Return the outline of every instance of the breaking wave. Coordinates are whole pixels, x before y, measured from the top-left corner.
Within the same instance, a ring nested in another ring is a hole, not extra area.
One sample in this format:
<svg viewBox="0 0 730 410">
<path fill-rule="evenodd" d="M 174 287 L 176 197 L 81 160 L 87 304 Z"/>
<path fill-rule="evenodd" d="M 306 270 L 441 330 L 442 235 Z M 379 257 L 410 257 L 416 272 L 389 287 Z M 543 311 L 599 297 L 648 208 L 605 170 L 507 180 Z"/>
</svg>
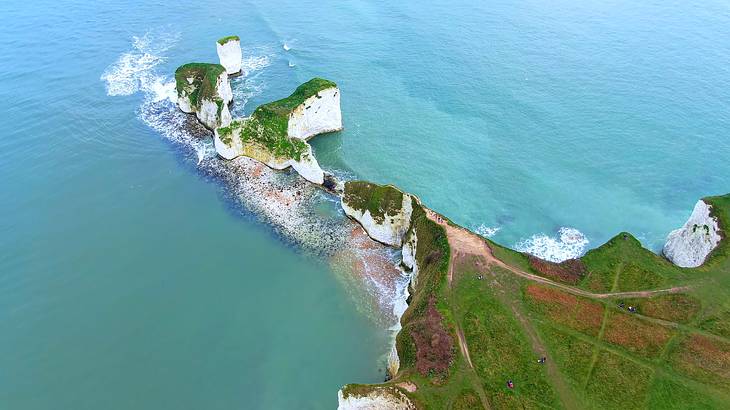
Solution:
<svg viewBox="0 0 730 410">
<path fill-rule="evenodd" d="M 154 74 L 154 68 L 166 61 L 164 53 L 177 43 L 179 35 L 175 33 L 149 31 L 140 37 L 134 36 L 132 40 L 132 49 L 120 55 L 117 61 L 109 66 L 101 76 L 101 80 L 106 81 L 106 88 L 108 96 L 116 96 L 131 95 L 139 91 L 153 91 L 170 96 L 169 89 L 160 89 L 160 78 Z"/>
<path fill-rule="evenodd" d="M 579 257 L 584 253 L 586 245 L 590 242 L 585 235 L 575 228 L 565 227 L 561 227 L 558 231 L 558 237 L 551 237 L 544 234 L 536 234 L 529 238 L 518 242 L 514 247 L 518 251 L 525 252 L 546 260 L 554 262 L 561 262 L 565 260 Z"/>
<path fill-rule="evenodd" d="M 488 238 L 489 238 L 497 234 L 501 229 L 501 227 L 491 227 L 484 225 L 486 224 L 482 224 L 475 228 L 474 227 L 474 232 L 483 237 Z"/>
</svg>

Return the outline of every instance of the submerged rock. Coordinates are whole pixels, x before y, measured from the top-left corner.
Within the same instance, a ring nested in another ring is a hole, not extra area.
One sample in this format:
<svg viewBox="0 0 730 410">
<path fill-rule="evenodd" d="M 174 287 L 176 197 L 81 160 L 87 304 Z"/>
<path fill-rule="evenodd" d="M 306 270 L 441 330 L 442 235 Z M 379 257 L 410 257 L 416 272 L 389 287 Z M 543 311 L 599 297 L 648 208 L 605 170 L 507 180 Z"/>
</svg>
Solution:
<svg viewBox="0 0 730 410">
<path fill-rule="evenodd" d="M 399 247 L 403 244 L 403 238 L 410 226 L 413 207 L 413 197 L 389 185 L 379 185 L 363 181 L 350 181 L 345 183 L 344 192 L 341 198 L 341 204 L 345 214 L 359 222 L 371 238 L 388 245 Z"/>
<path fill-rule="evenodd" d="M 219 57 L 220 63 L 225 69 L 228 75 L 234 75 L 241 72 L 242 59 L 242 55 L 240 43 L 240 38 L 237 36 L 230 36 L 219 39 L 217 42 L 217 53 Z"/>
<path fill-rule="evenodd" d="M 208 128 L 213 129 L 231 124 L 231 116 L 228 106 L 233 97 L 227 74 L 223 66 L 218 64 L 200 63 L 190 63 L 179 67 L 175 74 L 178 107 L 185 113 L 195 113 L 198 120 Z"/>
<path fill-rule="evenodd" d="M 682 267 L 697 267 L 703 264 L 707 257 L 717 246 L 721 239 L 719 232 L 719 228 L 717 219 L 711 215 L 711 206 L 702 200 L 699 200 L 696 204 L 690 217 L 683 227 L 673 231 L 668 236 L 667 241 L 663 248 L 663 252 L 664 256 L 676 265 Z"/>
</svg>

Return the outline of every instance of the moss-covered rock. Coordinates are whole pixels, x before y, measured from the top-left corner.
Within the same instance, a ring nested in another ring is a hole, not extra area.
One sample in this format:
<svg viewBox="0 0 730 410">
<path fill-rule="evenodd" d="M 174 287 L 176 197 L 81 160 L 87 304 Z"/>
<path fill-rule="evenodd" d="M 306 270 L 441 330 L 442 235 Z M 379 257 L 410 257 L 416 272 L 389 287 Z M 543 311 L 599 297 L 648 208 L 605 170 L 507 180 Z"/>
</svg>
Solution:
<svg viewBox="0 0 730 410">
<path fill-rule="evenodd" d="M 291 166 L 304 178 L 311 182 L 322 185 L 324 181 L 324 174 L 312 152 L 311 146 L 307 142 L 286 137 L 273 139 L 271 134 L 267 134 L 267 137 L 261 137 L 262 125 L 257 117 L 252 116 L 248 118 L 233 120 L 229 126 L 216 129 L 214 142 L 217 153 L 225 159 L 233 159 L 240 156 L 245 156 L 261 162 L 274 169 L 285 169 Z"/>
<path fill-rule="evenodd" d="M 345 183 L 344 192 L 341 199 L 342 207 L 346 214 L 359 222 L 371 238 L 386 244 L 401 247 L 404 236 L 410 227 L 413 208 L 413 197 L 390 185 L 379 185 L 364 181 L 350 181 Z"/>
<path fill-rule="evenodd" d="M 261 105 L 256 108 L 250 117 L 232 122 L 230 126 L 219 128 L 216 132 L 215 146 L 218 153 L 224 158 L 231 159 L 240 156 L 246 156 L 259 160 L 276 169 L 280 169 L 292 166 L 307 179 L 321 185 L 323 181 L 323 173 L 312 153 L 311 146 L 298 136 L 305 135 L 310 136 L 319 133 L 323 128 L 310 129 L 295 136 L 289 135 L 290 121 L 299 118 L 296 113 L 300 111 L 310 111 L 313 106 L 306 103 L 310 99 L 319 100 L 325 98 L 318 94 L 324 90 L 339 93 L 335 83 L 319 78 L 315 78 L 299 86 L 288 98 Z M 317 118 L 317 112 L 307 116 L 312 121 Z M 339 99 L 337 99 L 337 112 L 339 117 Z M 334 130 L 327 127 L 327 131 Z"/>
<path fill-rule="evenodd" d="M 175 73 L 178 106 L 183 112 L 196 114 L 197 118 L 207 127 L 211 129 L 227 125 L 232 121 L 228 106 L 232 99 L 232 90 L 224 67 L 218 64 L 200 63 L 190 63 L 179 67 Z"/>
</svg>

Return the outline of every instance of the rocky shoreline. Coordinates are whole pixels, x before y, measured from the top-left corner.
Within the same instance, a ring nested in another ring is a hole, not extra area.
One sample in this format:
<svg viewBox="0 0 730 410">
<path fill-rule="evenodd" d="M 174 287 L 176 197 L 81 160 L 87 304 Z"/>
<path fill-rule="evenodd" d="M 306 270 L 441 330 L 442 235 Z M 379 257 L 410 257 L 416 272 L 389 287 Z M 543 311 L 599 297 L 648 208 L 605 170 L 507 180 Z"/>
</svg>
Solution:
<svg viewBox="0 0 730 410">
<path fill-rule="evenodd" d="M 403 291 L 403 298 L 419 286 L 419 261 L 427 257 L 419 253 L 419 230 L 414 221 L 416 212 L 429 212 L 417 198 L 392 186 L 359 181 L 341 182 L 321 169 L 306 141 L 316 135 L 342 129 L 339 88 L 331 81 L 315 78 L 297 88 L 290 97 L 258 107 L 249 118 L 231 119 L 228 107 L 232 99 L 227 76 L 237 74 L 234 56 L 240 56 L 240 43 L 235 35 L 218 41 L 221 64 L 182 65 L 176 73 L 178 98 L 177 103 L 182 112 L 195 114 L 200 123 L 214 130 L 215 150 L 222 159 L 216 158 L 209 166 L 237 192 L 246 197 L 247 205 L 258 211 L 286 237 L 293 238 L 303 247 L 318 250 L 342 263 L 360 266 L 355 269 L 370 278 L 378 277 L 379 272 L 395 269 L 392 259 L 370 251 L 380 246 L 376 241 L 400 251 L 402 271 L 409 285 Z M 707 203 L 699 200 L 687 224 L 671 233 L 663 252 L 668 260 L 681 267 L 696 267 L 702 264 L 722 240 L 722 231 L 718 220 Z M 369 408 L 415 408 L 404 393 L 395 388 L 373 387 L 358 392 L 339 390 L 339 402 L 342 409 Z M 363 228 L 333 223 L 308 211 L 313 198 L 323 192 L 339 197 L 341 210 Z M 390 378 L 397 376 L 399 369 L 399 354 L 394 341 L 388 365 Z M 303 178 L 282 178 L 278 171 L 290 167 Z M 406 308 L 393 307 L 398 323 Z"/>
</svg>

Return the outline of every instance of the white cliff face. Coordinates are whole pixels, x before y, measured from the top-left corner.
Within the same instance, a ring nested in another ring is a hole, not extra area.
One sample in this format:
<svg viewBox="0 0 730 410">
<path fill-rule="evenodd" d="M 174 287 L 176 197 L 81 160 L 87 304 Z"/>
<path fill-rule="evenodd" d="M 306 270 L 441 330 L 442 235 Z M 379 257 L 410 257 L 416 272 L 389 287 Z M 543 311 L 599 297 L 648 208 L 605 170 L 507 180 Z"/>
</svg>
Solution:
<svg viewBox="0 0 730 410">
<path fill-rule="evenodd" d="M 232 100 L 233 96 L 227 74 L 224 72 L 217 78 L 216 93 L 212 99 L 202 99 L 198 108 L 194 107 L 189 98 L 189 93 L 185 96 L 178 96 L 177 103 L 182 112 L 191 113 L 195 112 L 196 116 L 200 122 L 210 129 L 214 129 L 227 126 L 231 123 L 231 115 L 228 106 Z M 193 80 L 192 78 L 187 80 L 192 86 Z"/>
<path fill-rule="evenodd" d="M 710 206 L 700 199 L 696 204 L 692 213 L 689 219 L 682 228 L 672 231 L 669 235 L 663 249 L 664 256 L 676 265 L 682 267 L 697 267 L 703 264 L 710 252 L 715 249 L 721 240 L 718 223 L 716 219 L 710 216 Z"/>
<path fill-rule="evenodd" d="M 385 214 L 382 222 L 375 221 L 369 210 L 362 210 L 353 208 L 347 204 L 343 197 L 341 204 L 345 213 L 359 222 L 371 238 L 388 245 L 399 247 L 402 245 L 403 238 L 410 225 L 412 210 L 412 197 L 407 194 L 403 194 L 403 198 L 402 207 L 399 213 L 393 216 Z"/>
<path fill-rule="evenodd" d="M 408 234 L 403 244 L 402 251 L 402 262 L 407 268 L 411 270 L 411 282 L 413 289 L 417 285 L 418 273 L 418 266 L 416 258 L 417 242 L 417 234 L 415 226 Z"/>
<path fill-rule="evenodd" d="M 338 410 L 407 410 L 416 409 L 415 405 L 409 400 L 407 396 L 394 388 L 378 388 L 376 387 L 366 394 L 362 395 L 351 394 L 345 398 L 342 389 L 338 393 Z"/>
<path fill-rule="evenodd" d="M 239 40 L 232 39 L 223 44 L 217 43 L 217 52 L 221 65 L 225 68 L 228 75 L 236 74 L 241 72 L 242 56 L 241 46 Z"/>
<path fill-rule="evenodd" d="M 236 120 L 232 127 L 231 134 L 224 137 L 220 133 L 220 129 L 216 129 L 214 135 L 214 145 L 217 153 L 224 158 L 230 160 L 240 156 L 245 156 L 258 160 L 273 169 L 281 170 L 292 167 L 305 179 L 315 184 L 322 185 L 324 181 L 324 173 L 317 161 L 313 153 L 310 145 L 306 144 L 307 150 L 300 155 L 300 160 L 276 158 L 267 150 L 259 145 L 250 143 L 245 144 L 241 141 L 240 134 L 246 119 L 241 120 Z"/>
<path fill-rule="evenodd" d="M 342 120 L 340 106 L 340 89 L 333 87 L 321 91 L 305 100 L 305 102 L 293 110 L 289 117 L 288 124 L 288 135 L 293 138 L 308 139 L 318 134 L 329 132 L 338 131 L 342 129 Z"/>
</svg>

